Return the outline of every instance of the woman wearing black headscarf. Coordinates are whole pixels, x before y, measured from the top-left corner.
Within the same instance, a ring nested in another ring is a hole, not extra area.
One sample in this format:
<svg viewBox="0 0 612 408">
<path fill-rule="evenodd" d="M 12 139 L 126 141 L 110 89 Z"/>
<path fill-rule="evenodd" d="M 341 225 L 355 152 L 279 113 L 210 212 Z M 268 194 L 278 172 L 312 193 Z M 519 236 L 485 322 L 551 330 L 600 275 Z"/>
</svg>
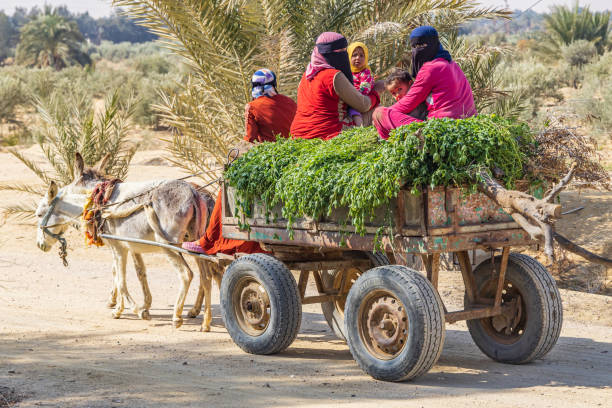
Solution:
<svg viewBox="0 0 612 408">
<path fill-rule="evenodd" d="M 410 36 L 412 51 L 412 75 L 415 80 L 408 92 L 396 103 L 390 107 L 377 109 L 374 114 L 373 121 L 381 137 L 387 139 L 391 129 L 420 120 L 407 115 L 425 101 L 429 113 L 427 118 L 441 118 L 445 117 L 457 119 L 476 115 L 476 111 L 472 91 L 470 85 L 458 64 L 452 60 L 451 56 L 440 44 L 438 33 L 433 26 L 422 26 L 413 30 Z"/>
<path fill-rule="evenodd" d="M 325 32 L 318 37 L 311 56 L 311 61 L 299 84 L 297 102 L 297 111 L 291 127 L 291 134 L 295 137 L 310 139 L 314 138 L 329 139 L 338 135 L 341 131 L 343 126 L 340 110 L 341 105 L 345 104 L 362 113 L 369 111 L 379 103 L 379 96 L 374 90 L 369 96 L 364 96 L 355 89 L 352 83 L 352 74 L 349 57 L 346 49 L 349 43 L 342 35 L 332 32 Z"/>
</svg>

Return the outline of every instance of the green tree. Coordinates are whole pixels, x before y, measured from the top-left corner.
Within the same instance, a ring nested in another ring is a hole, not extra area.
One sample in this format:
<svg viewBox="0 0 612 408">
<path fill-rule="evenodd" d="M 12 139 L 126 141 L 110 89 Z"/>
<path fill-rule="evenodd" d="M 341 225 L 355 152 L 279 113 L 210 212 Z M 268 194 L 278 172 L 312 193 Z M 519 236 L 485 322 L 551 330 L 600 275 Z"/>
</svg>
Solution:
<svg viewBox="0 0 612 408">
<path fill-rule="evenodd" d="M 193 172 L 202 171 L 207 175 L 203 178 L 210 180 L 216 177 L 215 170 L 226 160 L 228 149 L 242 138 L 244 106 L 250 99 L 250 77 L 255 70 L 265 66 L 275 71 L 279 79 L 279 91 L 294 96 L 300 78 L 305 68 L 317 36 L 324 31 L 342 32 L 349 40 L 362 40 L 377 52 L 371 54 L 370 65 L 376 74 L 383 75 L 392 67 L 406 62 L 410 51 L 408 37 L 411 30 L 418 25 L 431 23 L 444 35 L 454 32 L 462 23 L 479 18 L 492 18 L 509 16 L 508 12 L 495 9 L 477 7 L 469 0 L 320 0 L 113 0 L 114 5 L 125 7 L 126 12 L 159 36 L 165 45 L 182 57 L 191 70 L 178 92 L 162 95 L 164 101 L 156 108 L 161 111 L 166 123 L 174 129 L 175 135 L 169 148 L 176 165 Z"/>
<path fill-rule="evenodd" d="M 84 65 L 91 63 L 89 56 L 82 51 L 81 47 L 85 40 L 74 21 L 69 21 L 56 13 L 46 9 L 46 12 L 26 24 L 21 28 L 20 39 L 16 52 L 17 62 L 22 65 L 41 67 L 49 66 L 57 70 L 61 69 L 71 64 L 77 63 Z"/>
<path fill-rule="evenodd" d="M 599 54 L 603 53 L 608 42 L 608 36 L 610 28 L 610 22 L 611 12 L 607 11 L 603 12 L 591 12 L 588 6 L 580 7 L 577 1 L 572 8 L 565 6 L 554 6 L 551 14 L 545 16 L 546 31 L 549 35 L 548 42 L 544 50 L 547 54 L 557 54 L 563 45 L 568 45 L 579 40 L 585 40 L 593 43 L 597 47 Z"/>
<path fill-rule="evenodd" d="M 4 12 L 0 11 L 0 66 L 5 58 L 12 56 L 15 38 L 19 35 L 11 20 Z"/>
<path fill-rule="evenodd" d="M 97 20 L 98 32 L 99 40 L 106 40 L 115 43 L 125 42 L 138 43 L 153 41 L 157 39 L 157 36 L 138 25 L 130 19 L 122 15 L 113 14 L 107 17 L 103 17 Z"/>
</svg>

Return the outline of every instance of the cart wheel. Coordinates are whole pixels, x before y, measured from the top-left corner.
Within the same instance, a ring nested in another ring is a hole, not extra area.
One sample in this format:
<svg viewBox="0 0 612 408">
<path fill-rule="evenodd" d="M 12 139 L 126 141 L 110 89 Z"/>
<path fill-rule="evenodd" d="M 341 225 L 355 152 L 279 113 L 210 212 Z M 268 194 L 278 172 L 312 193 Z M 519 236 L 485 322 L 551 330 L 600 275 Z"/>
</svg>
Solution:
<svg viewBox="0 0 612 408">
<path fill-rule="evenodd" d="M 372 269 L 360 276 L 351 289 L 347 298 L 345 311 L 347 340 L 352 355 L 362 369 L 376 379 L 390 381 L 400 381 L 414 378 L 427 372 L 437 361 L 442 351 L 445 334 L 445 327 L 443 307 L 440 297 L 429 281 L 418 272 L 403 266 L 383 266 Z"/>
<path fill-rule="evenodd" d="M 227 269 L 223 277 L 220 290 L 223 321 L 234 342 L 246 352 L 256 354 L 272 354 L 281 352 L 294 341 L 298 333 L 301 320 L 301 302 L 295 280 L 284 264 L 271 256 L 263 254 L 250 254 L 235 260 Z"/>
<path fill-rule="evenodd" d="M 350 289 L 357 279 L 364 271 L 357 268 L 349 268 L 341 270 L 322 271 L 321 275 L 323 283 L 326 288 L 332 288 L 339 291 L 340 297 L 333 301 L 321 303 L 321 308 L 324 316 L 329 326 L 340 340 L 346 341 L 344 318 L 344 311 L 346 298 Z M 375 253 L 368 251 L 367 254 L 371 262 L 373 267 L 387 265 L 389 264 L 389 260 L 385 254 L 379 252 Z M 342 273 L 347 275 L 342 286 Z"/>
<path fill-rule="evenodd" d="M 510 253 L 502 295 L 502 305 L 506 305 L 504 313 L 498 316 L 466 321 L 469 331 L 475 343 L 485 355 L 496 361 L 514 364 L 523 364 L 542 357 L 550 351 L 559 338 L 563 317 L 563 313 L 560 295 L 556 283 L 545 267 L 527 255 Z M 474 269 L 476 286 L 481 298 L 494 298 L 498 279 L 493 274 L 490 260 L 485 260 Z M 502 256 L 496 256 L 495 261 L 495 270 L 499 271 Z M 468 301 L 466 296 L 465 300 L 466 306 Z"/>
</svg>

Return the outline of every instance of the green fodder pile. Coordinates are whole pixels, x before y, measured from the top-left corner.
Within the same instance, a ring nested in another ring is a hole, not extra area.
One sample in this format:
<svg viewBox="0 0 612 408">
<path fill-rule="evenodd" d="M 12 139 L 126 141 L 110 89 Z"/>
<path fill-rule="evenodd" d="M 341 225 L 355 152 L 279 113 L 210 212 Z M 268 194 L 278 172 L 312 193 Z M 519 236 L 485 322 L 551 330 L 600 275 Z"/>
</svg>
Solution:
<svg viewBox="0 0 612 408">
<path fill-rule="evenodd" d="M 361 235 L 365 233 L 365 224 L 373 217 L 375 209 L 386 206 L 398 193 L 402 185 L 413 185 L 413 193 L 418 193 L 418 186 L 468 185 L 473 191 L 479 180 L 478 173 L 482 170 L 494 175 L 511 188 L 515 180 L 524 178 L 523 169 L 532 140 L 532 135 L 527 124 L 499 117 L 483 115 L 462 120 L 434 119 L 401 127 L 392 131 L 388 141 L 380 140 L 375 128 L 353 128 L 328 141 L 295 139 L 280 140 L 274 143 L 262 143 L 235 161 L 225 174 L 226 181 L 237 190 L 238 209 L 248 217 L 254 201 L 263 201 L 269 209 L 281 202 L 283 206 L 282 215 L 289 220 L 288 227 L 295 218 L 306 216 L 318 219 L 339 207 L 349 207 L 349 221 Z"/>
</svg>

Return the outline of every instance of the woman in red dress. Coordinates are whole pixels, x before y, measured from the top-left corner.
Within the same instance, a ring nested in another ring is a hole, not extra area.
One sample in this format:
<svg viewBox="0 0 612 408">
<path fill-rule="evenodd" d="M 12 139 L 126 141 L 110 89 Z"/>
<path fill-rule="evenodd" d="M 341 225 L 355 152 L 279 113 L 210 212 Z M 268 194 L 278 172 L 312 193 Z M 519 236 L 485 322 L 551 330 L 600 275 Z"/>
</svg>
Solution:
<svg viewBox="0 0 612 408">
<path fill-rule="evenodd" d="M 318 138 L 326 140 L 335 137 L 342 131 L 343 125 L 342 119 L 347 115 L 342 109 L 345 105 L 365 114 L 379 104 L 379 97 L 377 92 L 373 90 L 369 95 L 363 95 L 355 89 L 352 82 L 353 78 L 348 54 L 346 50 L 348 43 L 345 37 L 335 32 L 325 32 L 318 37 L 311 56 L 311 60 L 299 84 L 297 102 L 297 111 L 291 127 L 291 133 L 292 137 L 309 139 Z"/>
<path fill-rule="evenodd" d="M 289 131 L 296 109 L 296 104 L 291 98 L 277 93 L 276 88 L 276 76 L 270 69 L 260 69 L 252 76 L 252 93 L 253 101 L 247 104 L 245 113 L 246 125 L 246 133 L 244 139 L 251 143 L 276 141 L 277 135 L 288 137 Z M 264 252 L 257 242 L 227 239 L 222 236 L 222 192 L 220 190 L 205 233 L 198 241 L 182 243 L 182 247 L 190 251 L 212 255 L 222 253 L 231 255 L 235 253 L 253 253 Z"/>
<path fill-rule="evenodd" d="M 255 72 L 252 77 L 252 96 L 253 100 L 247 104 L 245 110 L 246 132 L 244 140 L 252 143 L 268 141 L 275 142 L 278 135 L 285 138 L 289 137 L 290 127 L 294 118 L 297 106 L 293 99 L 284 95 L 278 93 L 276 86 L 276 76 L 273 71 L 264 68 Z"/>
</svg>

